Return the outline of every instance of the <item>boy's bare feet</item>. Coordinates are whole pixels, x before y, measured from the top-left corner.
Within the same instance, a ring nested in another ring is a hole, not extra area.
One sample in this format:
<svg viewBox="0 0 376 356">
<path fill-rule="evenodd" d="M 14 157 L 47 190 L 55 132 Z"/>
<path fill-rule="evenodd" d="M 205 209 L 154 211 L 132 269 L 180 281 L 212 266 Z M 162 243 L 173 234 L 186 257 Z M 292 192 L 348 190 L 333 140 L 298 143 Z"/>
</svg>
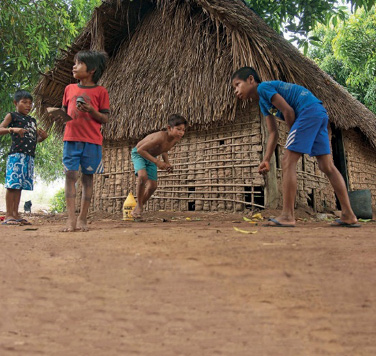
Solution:
<svg viewBox="0 0 376 356">
<path fill-rule="evenodd" d="M 133 211 L 131 211 L 130 215 L 135 219 L 140 219 L 142 215 L 140 214 L 138 214 Z"/>
<path fill-rule="evenodd" d="M 135 208 L 130 212 L 132 213 L 130 213 L 133 218 L 137 219 L 141 218 L 143 210 L 138 204 L 137 204 Z"/>
<path fill-rule="evenodd" d="M 66 225 L 63 229 L 60 230 L 60 232 L 74 232 L 76 229 L 76 221 L 75 219 L 73 220 L 68 219 Z"/>
<path fill-rule="evenodd" d="M 86 218 L 78 217 L 77 224 L 77 229 L 82 231 L 85 232 L 89 230 L 87 224 L 87 220 Z"/>
</svg>

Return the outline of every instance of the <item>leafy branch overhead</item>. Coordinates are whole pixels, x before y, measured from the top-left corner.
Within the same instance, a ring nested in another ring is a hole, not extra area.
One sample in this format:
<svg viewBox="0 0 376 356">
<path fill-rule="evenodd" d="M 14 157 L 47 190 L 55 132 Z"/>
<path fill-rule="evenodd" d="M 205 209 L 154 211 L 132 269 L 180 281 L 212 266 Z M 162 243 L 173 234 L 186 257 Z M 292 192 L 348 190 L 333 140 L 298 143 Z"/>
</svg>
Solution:
<svg viewBox="0 0 376 356">
<path fill-rule="evenodd" d="M 4 118 L 7 112 L 15 110 L 12 98 L 15 91 L 21 88 L 32 92 L 39 78 L 40 74 L 45 72 L 52 67 L 60 48 L 66 48 L 75 38 L 91 16 L 94 7 L 100 4 L 102 0 L 0 0 L 0 64 L 0 121 Z M 51 181 L 61 174 L 61 144 L 56 142 L 55 137 L 50 137 L 42 144 L 37 146 L 36 163 L 37 174 L 47 180 Z M 10 141 L 8 135 L 0 136 L 0 156 L 5 158 L 9 148 Z M 0 183 L 4 181 L 5 159 L 0 159 Z"/>
<path fill-rule="evenodd" d="M 19 0 L 0 0 L 0 46 L 2 50 L 0 54 L 0 99 L 3 104 L 0 110 L 1 117 L 12 108 L 10 97 L 15 90 L 20 87 L 32 90 L 38 79 L 40 72 L 44 73 L 53 63 L 60 48 L 64 48 L 72 42 L 91 15 L 93 7 L 100 4 L 100 0 Z"/>
<path fill-rule="evenodd" d="M 347 5 L 351 5 L 353 11 L 362 7 L 366 10 L 370 10 L 375 3 L 375 0 L 342 0 L 342 2 L 335 0 L 276 0 L 272 1 L 268 0 L 243 0 L 250 7 L 275 30 L 280 33 L 289 32 L 292 41 L 296 41 L 301 46 L 307 48 L 309 43 L 319 39 L 313 36 L 309 37 L 309 32 L 313 30 L 318 23 L 327 24 L 331 21 L 337 22 L 345 19 L 348 15 L 348 9 Z"/>
<path fill-rule="evenodd" d="M 355 14 L 351 15 L 346 22 L 341 22 L 335 25 L 325 26 L 318 26 L 313 33 L 317 36 L 321 38 L 321 45 L 316 47 L 311 47 L 308 53 L 311 58 L 324 70 L 329 74 L 339 83 L 344 86 L 360 101 L 364 104 L 372 111 L 376 114 L 376 12 L 374 6 L 370 11 L 358 10 Z"/>
</svg>

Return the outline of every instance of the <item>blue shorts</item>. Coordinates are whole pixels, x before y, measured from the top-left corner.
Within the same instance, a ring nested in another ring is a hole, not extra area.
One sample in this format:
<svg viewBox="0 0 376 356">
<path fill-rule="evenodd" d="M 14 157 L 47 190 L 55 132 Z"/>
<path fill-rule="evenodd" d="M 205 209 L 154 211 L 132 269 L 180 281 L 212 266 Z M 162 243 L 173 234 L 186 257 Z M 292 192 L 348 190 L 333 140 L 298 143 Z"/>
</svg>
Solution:
<svg viewBox="0 0 376 356">
<path fill-rule="evenodd" d="M 5 188 L 13 189 L 26 190 L 33 190 L 34 163 L 34 159 L 32 156 L 21 153 L 15 153 L 9 155 L 7 161 L 6 171 Z"/>
<path fill-rule="evenodd" d="M 103 173 L 102 152 L 102 146 L 100 145 L 85 142 L 69 141 L 64 141 L 63 158 L 64 171 L 78 171 L 80 166 L 83 174 L 88 174 Z"/>
<path fill-rule="evenodd" d="M 296 119 L 289 133 L 286 143 L 285 148 L 292 151 L 313 156 L 325 155 L 331 153 L 330 148 L 328 130 L 327 128 L 328 124 L 328 116 L 326 111 L 322 104 L 318 103 L 305 108 Z"/>
<path fill-rule="evenodd" d="M 138 155 L 137 149 L 138 148 L 134 147 L 131 152 L 131 157 L 134 167 L 136 176 L 138 175 L 137 172 L 142 169 L 146 170 L 148 178 L 149 179 L 155 181 L 157 181 L 157 165 L 152 162 L 146 159 L 139 154 Z"/>
</svg>

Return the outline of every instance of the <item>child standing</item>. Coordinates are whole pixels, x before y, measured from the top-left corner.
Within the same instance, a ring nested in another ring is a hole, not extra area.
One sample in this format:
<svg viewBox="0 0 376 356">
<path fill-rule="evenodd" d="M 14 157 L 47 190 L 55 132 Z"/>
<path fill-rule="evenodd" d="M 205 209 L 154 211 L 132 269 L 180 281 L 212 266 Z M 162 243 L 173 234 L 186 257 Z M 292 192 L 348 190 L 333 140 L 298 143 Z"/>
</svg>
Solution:
<svg viewBox="0 0 376 356">
<path fill-rule="evenodd" d="M 337 219 L 332 226 L 360 227 L 351 207 L 345 183 L 343 177 L 334 165 L 331 155 L 327 128 L 328 118 L 326 111 L 321 102 L 307 89 L 299 85 L 278 81 L 261 82 L 257 72 L 251 67 L 243 67 L 235 72 L 232 77 L 232 84 L 238 98 L 242 100 L 250 99 L 258 101 L 262 113 L 265 117 L 269 134 L 265 155 L 259 167 L 259 174 L 266 174 L 270 169 L 269 163 L 278 141 L 278 131 L 275 116 L 271 114 L 273 110 L 277 110 L 277 116 L 283 119 L 289 129 L 289 133 L 285 147 L 286 151 L 284 155 L 282 164 L 283 178 L 283 208 L 281 214 L 274 219 L 270 219 L 268 226 L 289 227 L 295 226 L 294 207 L 297 184 L 296 165 L 302 154 L 308 154 L 316 157 L 320 170 L 326 174 L 337 196 L 342 208 L 341 219 Z"/>
<path fill-rule="evenodd" d="M 157 167 L 170 173 L 174 170 L 169 161 L 167 153 L 184 135 L 187 126 L 187 122 L 185 118 L 176 114 L 169 116 L 167 130 L 157 132 L 150 134 L 140 141 L 132 151 L 131 156 L 137 178 L 137 204 L 135 208 L 131 213 L 134 218 L 140 218 L 143 211 L 143 206 L 153 194 L 157 187 Z M 158 155 L 162 155 L 163 161 L 156 158 Z"/>
<path fill-rule="evenodd" d="M 106 54 L 95 51 L 80 51 L 74 56 L 73 76 L 80 83 L 68 85 L 65 89 L 63 100 L 63 108 L 72 119 L 66 124 L 64 136 L 63 162 L 66 176 L 65 187 L 65 193 L 68 216 L 67 226 L 62 231 L 71 232 L 76 230 L 87 231 L 87 216 L 93 192 L 93 173 L 103 173 L 102 154 L 102 142 L 101 125 L 108 122 L 109 112 L 109 98 L 107 90 L 97 84 L 105 69 L 106 63 Z M 75 212 L 75 203 L 76 191 L 75 184 L 78 178 L 78 172 L 80 165 L 82 174 L 82 194 L 80 214 L 77 219 Z"/>
<path fill-rule="evenodd" d="M 33 190 L 34 160 L 36 146 L 37 142 L 41 142 L 47 138 L 46 132 L 41 129 L 37 129 L 37 124 L 35 119 L 28 115 L 32 108 L 33 98 L 29 92 L 22 90 L 18 90 L 14 96 L 15 112 L 8 113 L 3 121 L 0 125 L 0 135 L 10 134 L 12 141 L 11 149 L 8 156 L 6 168 L 6 180 L 5 184 L 6 192 L 6 216 L 3 225 L 32 225 L 25 219 L 20 218 L 19 213 L 19 206 L 22 190 Z"/>
</svg>

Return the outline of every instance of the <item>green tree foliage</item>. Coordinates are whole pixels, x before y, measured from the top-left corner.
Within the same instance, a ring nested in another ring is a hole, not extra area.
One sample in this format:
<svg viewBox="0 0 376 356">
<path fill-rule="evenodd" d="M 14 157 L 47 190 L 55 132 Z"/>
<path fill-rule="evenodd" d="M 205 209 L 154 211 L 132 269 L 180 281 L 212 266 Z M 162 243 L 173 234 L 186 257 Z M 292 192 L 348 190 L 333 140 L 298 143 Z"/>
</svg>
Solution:
<svg viewBox="0 0 376 356">
<path fill-rule="evenodd" d="M 320 45 L 310 49 L 308 53 L 311 58 L 317 62 L 320 67 L 334 78 L 338 82 L 345 87 L 360 101 L 364 104 L 372 111 L 376 114 L 376 15 L 375 6 L 367 12 L 362 9 L 358 10 L 345 21 L 338 23 L 325 26 L 321 25 L 314 31 L 314 35 L 322 39 Z"/>
<path fill-rule="evenodd" d="M 340 5 L 338 0 L 244 0 L 246 4 L 250 7 L 274 29 L 278 32 L 289 32 L 291 35 L 291 40 L 296 41 L 298 45 L 303 47 L 306 51 L 310 42 L 318 40 L 315 36 L 308 36 L 309 32 L 313 30 L 317 24 L 328 24 L 334 17 L 334 21 L 342 20 L 346 17 L 347 9 L 346 4 L 350 4 L 354 11 L 361 7 L 369 11 L 375 3 L 375 0 L 342 0 Z"/>
<path fill-rule="evenodd" d="M 60 213 L 65 211 L 66 209 L 65 189 L 63 188 L 62 188 L 55 194 L 51 200 L 50 204 L 51 208 L 51 211 L 55 213 Z"/>
<path fill-rule="evenodd" d="M 100 4 L 102 0 L 0 0 L 0 7 L 0 65 L 0 121 L 4 118 L 7 112 L 15 110 L 12 98 L 15 91 L 21 88 L 32 92 L 39 79 L 40 73 L 44 73 L 52 67 L 60 49 L 65 49 L 79 33 L 91 15 L 94 7 Z M 36 161 L 36 172 L 43 178 L 49 181 L 53 180 L 61 170 L 61 142 L 56 143 L 56 137 L 49 137 L 46 141 L 37 146 Z M 0 183 L 4 181 L 5 156 L 9 149 L 10 137 L 6 135 L 0 137 Z"/>
<path fill-rule="evenodd" d="M 0 0 L 0 45 L 2 49 L 0 53 L 0 100 L 1 104 L 0 111 L 1 118 L 8 111 L 12 110 L 13 106 L 11 98 L 13 93 L 20 88 L 32 90 L 39 78 L 39 74 L 49 69 L 61 48 L 66 48 L 78 34 L 91 14 L 94 6 L 101 4 L 99 0 Z"/>
</svg>

